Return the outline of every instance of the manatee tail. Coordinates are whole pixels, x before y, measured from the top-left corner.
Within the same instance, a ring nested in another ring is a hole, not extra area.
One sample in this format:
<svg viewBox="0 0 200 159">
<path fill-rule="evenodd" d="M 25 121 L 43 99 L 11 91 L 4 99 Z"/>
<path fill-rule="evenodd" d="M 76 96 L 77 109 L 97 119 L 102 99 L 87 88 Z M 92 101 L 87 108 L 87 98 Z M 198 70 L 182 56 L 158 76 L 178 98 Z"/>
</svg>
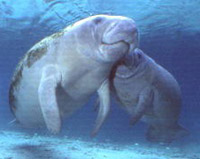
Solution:
<svg viewBox="0 0 200 159">
<path fill-rule="evenodd" d="M 163 128 L 161 128 L 153 126 L 150 126 L 146 134 L 146 137 L 148 141 L 153 142 L 157 142 L 170 143 L 175 140 L 182 137 L 189 135 L 189 131 L 184 128 L 181 126 L 177 124 L 178 125 L 168 128 L 170 127 L 166 128 L 161 127 Z"/>
</svg>

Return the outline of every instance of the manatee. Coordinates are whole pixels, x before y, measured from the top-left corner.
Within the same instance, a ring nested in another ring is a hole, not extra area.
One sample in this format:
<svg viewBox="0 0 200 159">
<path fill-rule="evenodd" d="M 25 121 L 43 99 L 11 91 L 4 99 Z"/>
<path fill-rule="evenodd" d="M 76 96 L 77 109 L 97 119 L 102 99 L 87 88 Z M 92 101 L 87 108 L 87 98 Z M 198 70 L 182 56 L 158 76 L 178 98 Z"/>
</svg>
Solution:
<svg viewBox="0 0 200 159">
<path fill-rule="evenodd" d="M 141 119 L 143 121 L 149 125 L 149 128 L 146 134 L 146 138 L 150 141 L 155 142 L 171 143 L 176 138 L 189 134 L 187 130 L 179 125 L 178 121 L 181 109 L 181 93 L 179 85 L 173 76 L 165 69 L 148 56 L 141 50 L 137 48 L 132 53 L 114 67 L 116 68 L 112 71 L 110 80 L 112 84 L 112 92 L 123 109 L 130 114 L 131 118 L 131 124 L 134 124 Z"/>
<path fill-rule="evenodd" d="M 115 63 L 133 50 L 137 44 L 137 29 L 134 20 L 127 17 L 119 16 L 97 15 L 96 16 L 92 16 L 79 21 L 74 24 L 67 27 L 60 32 L 45 38 L 33 46 L 25 55 L 19 63 L 14 73 L 11 83 L 9 93 L 9 101 L 11 110 L 15 116 L 17 121 L 25 127 L 47 127 L 48 130 L 53 133 L 59 133 L 62 126 L 62 119 L 68 117 L 79 108 L 87 103 L 92 94 L 97 93 L 100 99 L 100 108 L 98 113 L 95 127 L 91 135 L 95 135 L 101 127 L 109 112 L 110 106 L 110 95 L 109 82 L 108 78 L 112 67 Z"/>
</svg>

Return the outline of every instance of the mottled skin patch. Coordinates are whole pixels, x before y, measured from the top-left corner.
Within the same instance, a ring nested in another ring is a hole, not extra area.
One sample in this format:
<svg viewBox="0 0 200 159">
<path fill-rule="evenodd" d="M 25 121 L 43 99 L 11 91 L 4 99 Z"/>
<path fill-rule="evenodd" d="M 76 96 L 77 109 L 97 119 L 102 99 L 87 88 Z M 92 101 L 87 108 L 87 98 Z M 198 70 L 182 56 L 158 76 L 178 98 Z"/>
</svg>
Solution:
<svg viewBox="0 0 200 159">
<path fill-rule="evenodd" d="M 15 114 L 16 108 L 15 104 L 16 100 L 14 94 L 15 90 L 17 90 L 23 75 L 22 72 L 23 72 L 23 68 L 26 67 L 30 68 L 34 63 L 40 59 L 47 53 L 48 47 L 51 41 L 52 41 L 60 37 L 64 34 L 64 30 L 63 32 L 59 32 L 52 35 L 48 37 L 47 37 L 39 42 L 30 49 L 20 61 L 20 63 L 18 64 L 14 73 L 14 75 L 11 81 L 9 92 L 9 103 L 11 107 L 11 111 Z"/>
<path fill-rule="evenodd" d="M 59 32 L 57 33 L 56 33 L 44 39 L 35 45 L 34 47 L 30 49 L 26 55 L 26 64 L 29 68 L 38 60 L 43 56 L 44 56 L 47 51 L 49 43 L 53 40 L 54 40 L 60 37 L 65 33 L 63 32 Z"/>
<path fill-rule="evenodd" d="M 38 44 L 40 45 L 39 46 L 37 45 L 38 46 L 34 48 L 29 51 L 28 51 L 27 55 L 26 64 L 29 68 L 38 60 L 47 52 L 47 47 L 46 43 L 42 42 Z"/>
<path fill-rule="evenodd" d="M 17 64 L 16 71 L 15 70 L 14 75 L 11 82 L 9 92 L 9 103 L 11 107 L 11 111 L 12 111 L 14 115 L 16 113 L 14 113 L 16 110 L 15 104 L 16 100 L 14 94 L 15 89 L 17 89 L 19 85 L 20 81 L 22 77 L 23 65 L 23 61 L 22 59 L 18 65 Z"/>
<path fill-rule="evenodd" d="M 64 32 L 64 31 L 60 32 L 54 34 L 50 36 L 52 39 L 58 38 L 62 36 L 63 36 Z"/>
</svg>

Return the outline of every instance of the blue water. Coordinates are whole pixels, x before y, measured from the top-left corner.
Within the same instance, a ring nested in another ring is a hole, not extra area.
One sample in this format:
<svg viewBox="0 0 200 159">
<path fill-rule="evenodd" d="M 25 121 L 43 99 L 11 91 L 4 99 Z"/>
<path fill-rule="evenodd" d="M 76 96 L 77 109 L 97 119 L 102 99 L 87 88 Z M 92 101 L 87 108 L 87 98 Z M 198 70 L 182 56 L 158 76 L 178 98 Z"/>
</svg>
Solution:
<svg viewBox="0 0 200 159">
<path fill-rule="evenodd" d="M 60 30 L 66 26 L 76 21 L 88 16 L 98 14 L 102 14 L 121 15 L 130 17 L 135 20 L 140 32 L 140 48 L 157 62 L 171 72 L 177 80 L 181 87 L 183 100 L 182 111 L 180 119 L 180 123 L 186 127 L 191 132 L 191 136 L 195 138 L 200 130 L 200 38 L 200 0 L 143 0 L 25 0 L 0 0 L 0 125 L 1 129 L 9 127 L 7 123 L 14 118 L 11 113 L 8 104 L 8 89 L 13 72 L 19 60 L 26 52 L 33 45 L 44 37 Z M 139 123 L 133 127 L 129 127 L 129 116 L 123 111 L 113 102 L 112 107 L 112 111 L 96 139 L 101 142 L 108 139 L 114 142 L 130 142 L 138 140 L 145 140 L 144 134 L 147 126 L 143 123 Z M 65 123 L 62 133 L 67 135 L 81 137 L 90 140 L 89 135 L 94 125 L 96 114 L 93 110 L 94 96 L 88 104 L 76 113 L 68 120 Z"/>
</svg>

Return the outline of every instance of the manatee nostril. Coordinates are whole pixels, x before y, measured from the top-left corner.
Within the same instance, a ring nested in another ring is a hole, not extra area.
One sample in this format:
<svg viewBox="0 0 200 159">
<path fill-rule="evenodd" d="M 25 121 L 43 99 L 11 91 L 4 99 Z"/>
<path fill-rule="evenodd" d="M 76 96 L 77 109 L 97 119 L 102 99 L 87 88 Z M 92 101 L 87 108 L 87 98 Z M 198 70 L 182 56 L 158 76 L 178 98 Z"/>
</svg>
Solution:
<svg viewBox="0 0 200 159">
<path fill-rule="evenodd" d="M 94 19 L 94 23 L 97 24 L 101 23 L 103 19 L 104 18 L 98 17 Z"/>
</svg>

